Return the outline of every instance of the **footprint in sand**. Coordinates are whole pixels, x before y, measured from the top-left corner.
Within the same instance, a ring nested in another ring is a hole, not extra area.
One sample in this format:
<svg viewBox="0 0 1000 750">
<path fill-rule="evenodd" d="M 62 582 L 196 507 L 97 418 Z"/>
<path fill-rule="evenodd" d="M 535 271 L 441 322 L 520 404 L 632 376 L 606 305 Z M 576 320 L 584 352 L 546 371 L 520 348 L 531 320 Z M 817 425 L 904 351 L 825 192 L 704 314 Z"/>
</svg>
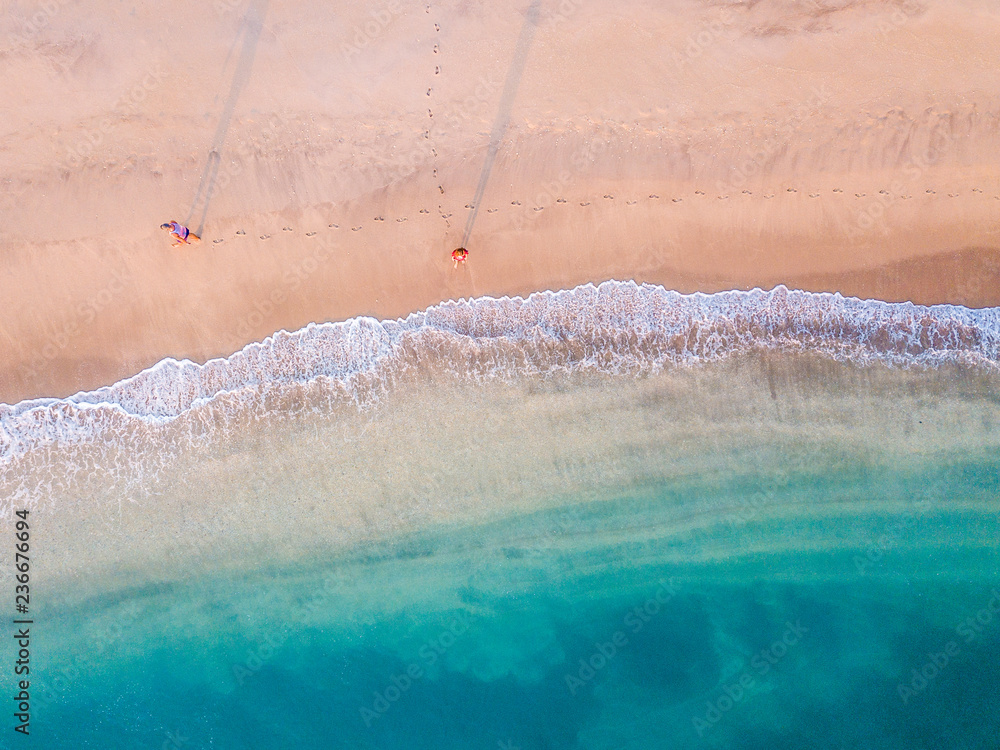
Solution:
<svg viewBox="0 0 1000 750">
<path fill-rule="evenodd" d="M 925 192 L 928 194 L 936 194 L 936 192 L 935 191 L 931 189 L 927 189 Z"/>
<path fill-rule="evenodd" d="M 360 226 L 356 226 L 358 227 L 352 227 L 352 231 L 356 231 L 355 232 L 360 230 L 363 228 Z"/>
<path fill-rule="evenodd" d="M 911 196 L 909 195 L 903 195 L 901 196 L 900 196 L 902 200 L 907 200 L 911 198 Z"/>
<path fill-rule="evenodd" d="M 718 201 L 719 200 L 724 200 L 729 198 L 729 196 L 727 195 L 721 195 L 717 196 Z"/>
<path fill-rule="evenodd" d="M 246 233 L 245 231 L 241 229 L 236 232 L 237 235 L 245 235 Z"/>
<path fill-rule="evenodd" d="M 270 235 L 264 234 L 265 235 L 260 235 L 260 239 L 262 240 L 266 240 L 270 238 Z"/>
<path fill-rule="evenodd" d="M 980 189 L 976 188 L 972 188 L 972 192 L 977 193 L 981 193 L 984 192 Z"/>
<path fill-rule="evenodd" d="M 309 237 L 314 236 L 317 234 L 315 231 L 310 231 L 312 232 L 307 232 L 306 235 L 307 236 Z"/>
<path fill-rule="evenodd" d="M 562 198 L 558 198 L 555 203 L 559 203 L 564 204 L 568 202 L 566 200 Z"/>
<path fill-rule="evenodd" d="M 774 194 L 769 194 L 771 195 L 764 195 L 763 197 L 766 199 L 770 199 L 774 197 Z"/>
<path fill-rule="evenodd" d="M 609 194 L 605 194 L 603 197 L 606 199 L 614 199 L 614 196 Z"/>
<path fill-rule="evenodd" d="M 468 209 L 473 209 L 475 205 L 471 204 L 465 204 L 465 208 Z"/>
<path fill-rule="evenodd" d="M 696 195 L 705 195 L 705 193 L 703 191 L 697 190 L 693 192 Z"/>
<path fill-rule="evenodd" d="M 810 193 L 809 196 L 811 198 L 815 198 L 819 197 L 819 194 L 817 193 Z"/>
<path fill-rule="evenodd" d="M 512 205 L 520 206 L 522 202 L 514 200 L 516 201 L 512 201 L 511 204 Z"/>
<path fill-rule="evenodd" d="M 442 214 L 442 218 L 446 219 L 450 218 L 453 214 L 451 213 L 447 213 L 449 214 Z"/>
<path fill-rule="evenodd" d="M 588 201 L 586 202 L 582 202 L 581 201 L 580 206 L 589 206 L 590 204 L 590 202 Z"/>
<path fill-rule="evenodd" d="M 742 194 L 748 195 L 752 195 L 752 192 L 748 190 L 744 189 L 743 191 L 742 189 Z"/>
<path fill-rule="evenodd" d="M 789 188 L 788 187 L 787 192 L 794 193 L 798 192 L 797 191 L 797 189 L 793 188 Z"/>
<path fill-rule="evenodd" d="M 834 188 L 832 191 L 832 192 L 837 193 L 842 193 L 843 191 L 842 189 L 838 188 Z"/>
<path fill-rule="evenodd" d="M 650 194 L 649 197 L 651 199 L 659 199 L 659 196 L 655 194 Z"/>
<path fill-rule="evenodd" d="M 218 244 L 224 242 L 224 239 L 220 239 L 222 238 L 213 240 L 213 244 Z"/>
<path fill-rule="evenodd" d="M 421 209 L 420 208 L 419 213 L 424 214 L 428 214 L 430 213 L 429 210 L 425 209 Z"/>
<path fill-rule="evenodd" d="M 674 198 L 673 197 L 672 202 L 677 203 L 681 202 L 683 200 L 680 198 Z"/>
<path fill-rule="evenodd" d="M 407 219 L 406 217 L 396 218 L 397 223 L 398 222 L 403 222 L 407 221 Z"/>
<path fill-rule="evenodd" d="M 532 210 L 536 212 L 541 211 L 542 211 L 544 207 L 533 207 L 533 209 Z"/>
<path fill-rule="evenodd" d="M 332 223 L 327 225 L 330 228 L 339 228 L 339 225 L 334 223 Z"/>
<path fill-rule="evenodd" d="M 635 205 L 637 201 L 633 200 L 627 200 L 626 203 L 626 205 Z"/>
<path fill-rule="evenodd" d="M 882 195 L 888 195 L 888 191 L 887 191 L 883 189 L 881 190 L 879 190 L 879 194 Z"/>
<path fill-rule="evenodd" d="M 952 198 L 957 197 L 958 197 L 958 194 L 956 193 L 948 193 L 948 196 Z"/>
<path fill-rule="evenodd" d="M 492 209 L 487 209 L 487 213 L 494 213 L 498 211 L 499 209 L 494 208 Z"/>
<path fill-rule="evenodd" d="M 290 227 L 286 227 L 283 227 L 283 231 L 290 232 L 294 230 Z"/>
</svg>

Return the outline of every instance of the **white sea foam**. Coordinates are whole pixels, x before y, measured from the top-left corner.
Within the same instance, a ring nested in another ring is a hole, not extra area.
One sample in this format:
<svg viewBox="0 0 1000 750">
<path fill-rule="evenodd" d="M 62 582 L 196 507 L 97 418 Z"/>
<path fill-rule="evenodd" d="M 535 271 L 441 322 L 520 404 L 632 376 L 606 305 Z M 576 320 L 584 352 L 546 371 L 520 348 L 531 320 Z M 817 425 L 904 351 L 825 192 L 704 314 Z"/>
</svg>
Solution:
<svg viewBox="0 0 1000 750">
<path fill-rule="evenodd" d="M 538 292 L 526 298 L 485 298 L 447 302 L 392 322 L 360 317 L 340 323 L 313 324 L 293 333 L 282 331 L 231 356 L 202 363 L 167 359 L 132 377 L 109 386 L 62 399 L 36 399 L 0 407 L 0 472 L 34 449 L 115 440 L 126 455 L 139 433 L 149 434 L 184 415 L 211 430 L 210 421 L 235 408 L 266 409 L 274 394 L 292 387 L 322 386 L 350 399 L 362 385 L 368 394 L 392 372 L 429 360 L 463 377 L 477 378 L 588 368 L 610 373 L 636 373 L 668 366 L 710 361 L 758 348 L 814 352 L 863 365 L 878 362 L 899 366 L 959 363 L 995 369 L 1000 363 L 1000 308 L 976 310 L 951 305 L 923 306 L 777 289 L 684 295 L 651 285 L 611 281 L 558 292 Z"/>
</svg>

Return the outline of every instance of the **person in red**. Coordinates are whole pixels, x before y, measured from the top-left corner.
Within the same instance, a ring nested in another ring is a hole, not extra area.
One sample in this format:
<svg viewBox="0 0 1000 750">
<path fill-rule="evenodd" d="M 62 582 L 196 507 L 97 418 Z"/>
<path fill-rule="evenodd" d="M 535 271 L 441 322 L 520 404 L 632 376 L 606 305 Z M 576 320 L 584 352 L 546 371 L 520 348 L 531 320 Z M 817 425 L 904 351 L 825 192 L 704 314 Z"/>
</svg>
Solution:
<svg viewBox="0 0 1000 750">
<path fill-rule="evenodd" d="M 161 229 L 167 230 L 176 240 L 171 247 L 176 247 L 182 244 L 192 244 L 200 242 L 200 237 L 190 232 L 188 228 L 175 221 L 167 223 L 161 224 Z"/>
<path fill-rule="evenodd" d="M 469 254 L 467 249 L 463 248 L 457 248 L 452 252 L 451 256 L 454 262 L 454 268 L 457 269 L 459 264 L 465 262 Z"/>
</svg>

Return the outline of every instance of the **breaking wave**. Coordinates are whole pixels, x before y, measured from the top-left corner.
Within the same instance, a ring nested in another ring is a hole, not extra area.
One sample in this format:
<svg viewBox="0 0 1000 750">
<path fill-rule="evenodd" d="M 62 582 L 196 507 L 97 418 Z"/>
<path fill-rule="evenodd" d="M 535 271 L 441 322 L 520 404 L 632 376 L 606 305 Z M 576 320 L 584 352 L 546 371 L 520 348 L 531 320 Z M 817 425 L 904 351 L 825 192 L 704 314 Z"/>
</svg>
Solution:
<svg viewBox="0 0 1000 750">
<path fill-rule="evenodd" d="M 167 359 L 132 377 L 109 386 L 61 399 L 36 399 L 0 407 L 0 472 L 33 450 L 99 441 L 119 441 L 125 455 L 139 433 L 151 434 L 173 422 L 186 419 L 190 440 L 236 410 L 274 412 L 302 402 L 302 389 L 321 389 L 324 402 L 370 403 L 401 373 L 413 367 L 431 366 L 473 379 L 584 369 L 615 374 L 637 374 L 665 367 L 699 363 L 760 349 L 819 353 L 856 364 L 882 363 L 895 366 L 933 366 L 951 362 L 995 369 L 1000 363 L 1000 308 L 976 310 L 950 305 L 924 306 L 847 298 L 840 295 L 776 289 L 684 295 L 651 285 L 611 281 L 558 292 L 544 291 L 523 298 L 483 298 L 447 302 L 393 321 L 358 318 L 338 323 L 313 324 L 293 333 L 282 331 L 229 356 L 201 364 Z"/>
</svg>

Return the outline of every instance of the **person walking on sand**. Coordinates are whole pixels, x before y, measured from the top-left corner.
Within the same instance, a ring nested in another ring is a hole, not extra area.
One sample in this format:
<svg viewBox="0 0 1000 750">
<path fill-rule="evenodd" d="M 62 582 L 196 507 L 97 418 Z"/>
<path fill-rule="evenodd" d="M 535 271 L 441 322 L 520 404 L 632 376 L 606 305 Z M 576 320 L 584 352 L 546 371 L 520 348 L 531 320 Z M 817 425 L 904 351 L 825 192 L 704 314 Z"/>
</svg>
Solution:
<svg viewBox="0 0 1000 750">
<path fill-rule="evenodd" d="M 463 248 L 457 248 L 452 252 L 451 256 L 454 262 L 454 268 L 457 269 L 460 263 L 464 264 L 469 254 L 467 249 Z"/>
<path fill-rule="evenodd" d="M 200 237 L 190 232 L 188 228 L 175 221 L 162 224 L 160 228 L 168 231 L 176 240 L 171 247 L 176 247 L 185 244 L 192 244 L 200 242 Z"/>
</svg>

